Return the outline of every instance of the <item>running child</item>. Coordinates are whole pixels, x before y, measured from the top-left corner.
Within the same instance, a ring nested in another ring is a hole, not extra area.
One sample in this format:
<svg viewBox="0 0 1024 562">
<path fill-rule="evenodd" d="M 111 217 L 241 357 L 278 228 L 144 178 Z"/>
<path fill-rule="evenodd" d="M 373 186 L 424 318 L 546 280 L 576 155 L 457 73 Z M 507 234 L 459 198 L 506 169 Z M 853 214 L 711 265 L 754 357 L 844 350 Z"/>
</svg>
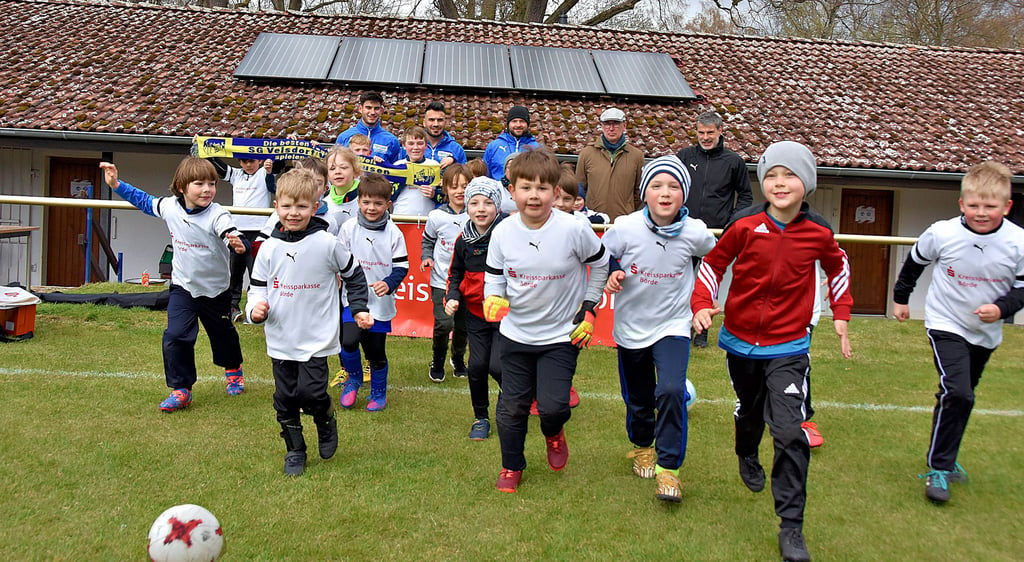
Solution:
<svg viewBox="0 0 1024 562">
<path fill-rule="evenodd" d="M 926 498 L 938 504 L 950 500 L 949 484 L 965 481 L 968 477 L 958 461 L 959 448 L 975 401 L 974 392 L 988 359 L 1002 341 L 1001 319 L 1010 318 L 1024 306 L 1024 230 L 1004 218 L 1011 209 L 1011 172 L 1005 165 L 992 161 L 986 161 L 971 168 L 962 180 L 959 204 L 961 216 L 931 224 L 916 242 L 902 268 L 893 292 L 895 318 L 902 322 L 909 318 L 909 299 L 919 277 L 928 265 L 936 264 L 925 302 L 925 326 L 939 380 L 926 460 L 929 471 L 924 475 Z"/>
<path fill-rule="evenodd" d="M 370 392 L 366 409 L 371 412 L 385 409 L 388 372 L 388 362 L 386 354 L 386 335 L 391 331 L 391 321 L 397 313 L 395 293 L 408 271 L 408 257 L 403 234 L 391 219 L 387 211 L 392 190 L 392 184 L 382 175 L 370 172 L 361 179 L 358 189 L 359 212 L 355 220 L 348 221 L 339 229 L 338 238 L 353 255 L 362 268 L 370 289 L 368 307 L 375 321 L 371 328 L 365 329 L 357 325 L 347 298 L 343 299 L 341 363 L 348 376 L 339 399 L 341 406 L 347 409 L 355 405 L 358 391 L 363 383 L 361 371 L 360 344 L 370 365 Z"/>
<path fill-rule="evenodd" d="M 553 154 L 545 149 L 526 149 L 508 166 L 512 194 L 519 212 L 494 227 L 486 264 L 484 318 L 492 322 L 501 321 L 499 338 L 501 347 L 502 381 L 496 412 L 502 455 L 502 467 L 495 487 L 504 492 L 515 492 L 526 465 L 524 450 L 531 401 L 537 399 L 541 430 L 546 440 L 548 465 L 554 470 L 564 470 L 569 456 L 564 427 L 570 417 L 569 392 L 580 348 L 588 346 L 592 336 L 596 312 L 607 276 L 608 255 L 595 233 L 576 219 L 553 209 L 553 200 L 560 173 L 559 165 Z"/>
<path fill-rule="evenodd" d="M 507 216 L 498 210 L 502 187 L 500 183 L 486 176 L 473 177 L 466 188 L 467 218 L 461 235 L 456 239 L 448 275 L 445 311 L 450 317 L 463 312 L 469 343 L 468 383 L 474 418 L 469 434 L 471 440 L 483 440 L 489 437 L 491 430 L 489 418 L 488 371 L 501 388 L 500 351 L 498 345 L 498 323 L 485 320 L 483 311 L 485 270 L 489 244 L 493 228 Z"/>
<path fill-rule="evenodd" d="M 255 323 L 265 323 L 267 353 L 271 357 L 275 384 L 274 405 L 287 451 L 284 466 L 285 475 L 298 476 L 303 473 L 306 460 L 306 449 L 299 409 L 312 416 L 317 429 L 319 454 L 322 459 L 330 459 L 337 449 L 338 437 L 335 414 L 327 388 L 328 372 L 327 357 L 340 351 L 340 313 L 336 276 L 341 275 L 354 319 L 360 328 L 372 328 L 373 320 L 367 309 L 367 284 L 361 269 L 351 254 L 334 235 L 327 232 L 327 221 L 314 215 L 324 181 L 311 170 L 296 169 L 281 175 L 275 206 L 279 224 L 268 241 L 263 244 L 256 261 L 246 308 L 247 319 Z"/>
<path fill-rule="evenodd" d="M 641 210 L 620 217 L 602 240 L 610 255 L 611 269 L 605 291 L 617 295 L 613 334 L 617 347 L 621 391 L 626 407 L 626 429 L 633 448 L 627 456 L 633 458 L 633 472 L 641 478 L 655 478 L 655 498 L 680 503 L 682 492 L 679 470 L 685 460 L 688 432 L 686 378 L 689 355 L 692 314 L 689 305 L 694 283 L 692 258 L 704 256 L 715 246 L 715 239 L 701 220 L 689 218 L 685 203 L 690 189 L 690 176 L 681 161 L 674 154 L 654 159 L 642 168 L 639 197 L 645 205 Z"/>
<path fill-rule="evenodd" d="M 725 307 L 725 321 L 717 342 L 727 353 L 727 367 L 737 399 L 735 414 L 735 445 L 741 479 L 753 493 L 763 490 L 766 477 L 757 454 L 766 423 L 774 440 L 772 490 L 780 523 L 779 546 L 783 559 L 795 562 L 810 560 L 802 533 L 810 450 L 807 436 L 802 430 L 809 363 L 810 322 L 815 292 L 815 259 L 819 261 L 828 278 L 834 326 L 844 358 L 852 355 L 847 326 L 853 302 L 849 289 L 850 276 L 847 256 L 836 243 L 830 225 L 803 201 L 816 190 L 816 162 L 810 150 L 800 143 L 785 141 L 770 145 L 758 162 L 757 173 L 766 202 L 736 213 L 713 250 L 704 257 L 691 300 L 695 332 L 702 333 L 712 325 L 712 317 L 722 310 L 716 305 L 720 281 L 731 263 L 733 275 Z"/>
<path fill-rule="evenodd" d="M 276 186 L 275 177 L 273 171 L 274 161 L 270 159 L 240 158 L 238 161 L 241 167 L 237 168 L 230 166 L 219 158 L 209 158 L 220 178 L 230 183 L 232 187 L 232 206 L 255 208 L 271 208 Z M 251 279 L 254 256 L 251 252 L 244 254 L 230 254 L 231 319 L 236 322 L 242 319 L 242 313 L 239 308 L 242 293 L 244 276 L 247 271 Z M 265 219 L 258 215 L 233 215 L 233 220 L 241 233 L 251 245 L 256 240 Z"/>
<path fill-rule="evenodd" d="M 249 251 L 249 242 L 242 238 L 229 213 L 214 201 L 218 178 L 214 165 L 203 159 L 187 157 L 178 164 L 170 188 L 172 197 L 155 197 L 119 179 L 116 165 L 104 162 L 100 163 L 107 184 L 123 198 L 144 213 L 164 220 L 170 233 L 175 250 L 168 306 L 167 325 L 161 341 L 166 385 L 173 390 L 159 405 L 160 411 L 173 412 L 186 408 L 192 403 L 192 389 L 197 379 L 194 350 L 200 321 L 208 334 L 215 364 L 225 369 L 227 395 L 240 395 L 245 388 L 239 337 L 230 317 L 231 296 L 229 288 L 229 257 L 231 253 L 243 254 Z"/>
<path fill-rule="evenodd" d="M 445 312 L 444 300 L 449 268 L 456 239 L 460 234 L 467 219 L 465 208 L 465 189 L 472 176 L 462 164 L 451 164 L 442 175 L 442 184 L 447 202 L 429 213 L 422 237 L 420 272 L 430 268 L 430 282 L 434 321 L 432 349 L 432 360 L 429 367 L 428 376 L 432 382 L 441 383 L 445 377 L 445 365 L 450 335 L 452 352 L 451 361 L 454 377 L 461 378 L 467 376 L 465 357 L 467 342 L 465 311 L 459 311 L 454 316 Z"/>
</svg>

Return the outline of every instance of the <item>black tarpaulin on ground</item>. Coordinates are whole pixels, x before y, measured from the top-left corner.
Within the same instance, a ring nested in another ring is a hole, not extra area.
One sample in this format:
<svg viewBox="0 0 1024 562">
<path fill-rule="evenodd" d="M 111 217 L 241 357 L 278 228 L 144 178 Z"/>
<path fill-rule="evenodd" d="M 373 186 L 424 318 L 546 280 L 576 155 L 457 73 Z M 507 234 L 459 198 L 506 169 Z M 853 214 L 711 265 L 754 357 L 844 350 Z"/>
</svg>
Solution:
<svg viewBox="0 0 1024 562">
<path fill-rule="evenodd" d="M 159 292 L 133 293 L 121 294 L 116 292 L 104 294 L 67 294 L 59 292 L 45 293 L 35 293 L 43 302 L 58 303 L 89 304 L 97 304 L 124 307 L 122 308 L 142 307 L 154 310 L 166 310 L 169 299 L 169 289 Z"/>
</svg>

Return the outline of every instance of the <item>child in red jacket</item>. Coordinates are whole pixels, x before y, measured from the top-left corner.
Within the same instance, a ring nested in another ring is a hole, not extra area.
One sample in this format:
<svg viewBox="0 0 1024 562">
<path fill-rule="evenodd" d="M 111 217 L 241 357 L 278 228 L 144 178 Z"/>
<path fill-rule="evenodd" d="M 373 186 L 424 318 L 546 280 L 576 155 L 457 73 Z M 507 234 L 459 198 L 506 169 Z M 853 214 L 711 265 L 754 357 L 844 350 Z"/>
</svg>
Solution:
<svg viewBox="0 0 1024 562">
<path fill-rule="evenodd" d="M 810 449 L 801 425 L 806 417 L 804 398 L 808 389 L 810 326 L 813 305 L 816 259 L 828 276 L 831 306 L 843 356 L 852 356 L 847 327 L 853 300 L 849 290 L 850 274 L 846 253 L 838 247 L 829 224 L 803 201 L 816 190 L 816 161 L 807 146 L 788 140 L 770 145 L 758 163 L 757 173 L 766 202 L 762 206 L 750 207 L 734 216 L 714 249 L 703 260 L 691 300 L 694 328 L 699 334 L 711 326 L 713 316 L 721 311 L 717 304 L 719 283 L 731 263 L 733 272 L 719 344 L 727 353 L 727 366 L 738 401 L 735 413 L 736 450 L 741 478 L 752 492 L 763 490 L 766 476 L 757 456 L 766 422 L 774 440 L 772 488 L 777 513 L 781 519 L 779 541 L 782 558 L 793 562 L 809 560 L 802 532 Z"/>
<path fill-rule="evenodd" d="M 483 305 L 484 297 L 484 274 L 490 237 L 493 228 L 506 216 L 499 210 L 503 188 L 500 183 L 485 176 L 473 178 L 468 184 L 465 193 L 466 210 L 468 217 L 464 224 L 463 231 L 455 241 L 451 264 L 448 270 L 448 280 L 445 298 L 445 311 L 450 317 L 461 308 L 466 311 L 465 324 L 470 351 L 469 362 L 467 367 L 469 388 L 475 418 L 468 437 L 472 440 L 483 440 L 489 437 L 491 427 L 489 420 L 488 371 L 501 388 L 501 372 L 497 346 L 498 322 L 489 322 L 484 319 Z"/>
</svg>

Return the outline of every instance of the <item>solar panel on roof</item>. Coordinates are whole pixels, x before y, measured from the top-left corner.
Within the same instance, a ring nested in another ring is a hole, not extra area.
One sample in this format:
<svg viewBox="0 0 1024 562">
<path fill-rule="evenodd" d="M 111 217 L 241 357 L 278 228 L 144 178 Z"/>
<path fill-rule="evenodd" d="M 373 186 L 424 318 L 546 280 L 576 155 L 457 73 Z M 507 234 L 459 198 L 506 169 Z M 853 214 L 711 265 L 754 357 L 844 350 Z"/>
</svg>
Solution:
<svg viewBox="0 0 1024 562">
<path fill-rule="evenodd" d="M 510 46 L 512 70 L 515 87 L 519 89 L 579 93 L 596 93 L 603 94 L 605 90 L 592 58 L 588 50 L 524 46 Z"/>
<path fill-rule="evenodd" d="M 513 80 L 507 45 L 462 43 L 427 41 L 423 69 L 422 83 L 426 85 L 460 87 L 506 89 L 513 89 Z"/>
<path fill-rule="evenodd" d="M 330 80 L 346 82 L 370 82 L 396 84 L 419 84 L 422 72 L 424 47 L 424 41 L 349 37 L 344 37 L 328 76 Z"/>
<path fill-rule="evenodd" d="M 235 71 L 234 76 L 242 78 L 264 78 L 306 80 L 322 80 L 326 78 L 341 38 L 336 36 L 321 36 L 261 33 Z"/>
<path fill-rule="evenodd" d="M 592 50 L 593 58 L 606 90 L 610 94 L 680 99 L 696 99 L 695 94 L 669 55 L 661 53 Z"/>
</svg>

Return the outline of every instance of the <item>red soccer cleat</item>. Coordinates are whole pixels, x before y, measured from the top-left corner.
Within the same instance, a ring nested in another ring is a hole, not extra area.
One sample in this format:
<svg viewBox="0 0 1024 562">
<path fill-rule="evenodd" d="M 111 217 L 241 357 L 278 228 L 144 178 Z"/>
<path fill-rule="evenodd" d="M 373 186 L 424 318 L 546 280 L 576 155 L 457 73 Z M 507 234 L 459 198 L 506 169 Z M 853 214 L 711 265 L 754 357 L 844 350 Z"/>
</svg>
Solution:
<svg viewBox="0 0 1024 562">
<path fill-rule="evenodd" d="M 574 408 L 578 406 L 580 402 L 580 397 L 575 388 L 571 386 L 569 394 L 569 404 L 570 408 Z"/>
<path fill-rule="evenodd" d="M 557 471 L 564 469 L 567 463 L 569 453 L 563 429 L 559 434 L 553 437 L 546 437 L 547 451 L 547 459 L 551 469 Z"/>
<path fill-rule="evenodd" d="M 817 428 L 816 423 L 812 422 L 806 421 L 801 423 L 801 428 L 807 437 L 810 447 L 813 448 L 819 447 L 823 445 L 823 436 Z"/>
<path fill-rule="evenodd" d="M 499 477 L 496 483 L 496 487 L 499 491 L 507 493 L 512 493 L 516 492 L 519 483 L 522 475 L 523 470 L 514 471 L 503 468 L 499 473 Z"/>
</svg>

